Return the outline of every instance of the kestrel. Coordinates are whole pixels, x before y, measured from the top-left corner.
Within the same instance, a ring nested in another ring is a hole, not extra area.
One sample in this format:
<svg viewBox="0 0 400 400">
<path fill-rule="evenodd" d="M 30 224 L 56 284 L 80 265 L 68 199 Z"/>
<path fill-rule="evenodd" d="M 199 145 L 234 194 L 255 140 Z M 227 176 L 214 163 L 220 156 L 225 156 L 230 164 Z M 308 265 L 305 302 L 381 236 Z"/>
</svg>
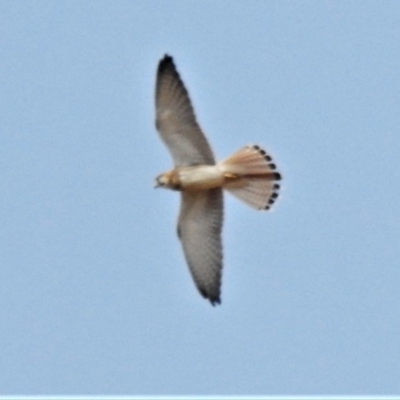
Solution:
<svg viewBox="0 0 400 400">
<path fill-rule="evenodd" d="M 156 81 L 156 128 L 172 156 L 175 168 L 158 176 L 156 180 L 156 187 L 163 187 L 181 192 L 181 203 L 177 231 L 193 279 L 201 295 L 210 301 L 212 305 L 220 304 L 221 280 L 223 264 L 223 256 L 221 235 L 223 222 L 223 188 L 257 210 L 268 210 L 277 199 L 280 186 L 277 182 L 281 180 L 281 176 L 268 153 L 256 144 L 244 147 L 222 162 L 216 163 L 212 150 L 196 119 L 188 92 L 175 66 L 171 56 L 165 55 L 158 65 Z"/>
</svg>

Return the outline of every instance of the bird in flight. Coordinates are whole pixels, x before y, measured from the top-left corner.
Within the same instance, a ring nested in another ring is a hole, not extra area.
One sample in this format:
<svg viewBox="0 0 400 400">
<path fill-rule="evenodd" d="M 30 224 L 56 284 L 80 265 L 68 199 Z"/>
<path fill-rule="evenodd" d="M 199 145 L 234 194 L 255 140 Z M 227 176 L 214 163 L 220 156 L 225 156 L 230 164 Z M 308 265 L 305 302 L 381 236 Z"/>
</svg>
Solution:
<svg viewBox="0 0 400 400">
<path fill-rule="evenodd" d="M 278 197 L 281 177 L 270 155 L 263 149 L 256 145 L 245 146 L 222 162 L 216 163 L 212 150 L 197 121 L 188 92 L 176 68 L 172 56 L 166 55 L 160 60 L 157 71 L 155 100 L 156 106 L 156 127 L 163 141 L 171 154 L 175 168 L 158 176 L 156 180 L 156 187 L 163 187 L 181 192 L 181 203 L 177 231 L 191 275 L 201 295 L 215 305 L 221 303 L 221 282 L 223 263 L 222 241 L 221 237 L 223 221 L 223 188 L 235 196 L 257 210 L 269 210 Z"/>
</svg>

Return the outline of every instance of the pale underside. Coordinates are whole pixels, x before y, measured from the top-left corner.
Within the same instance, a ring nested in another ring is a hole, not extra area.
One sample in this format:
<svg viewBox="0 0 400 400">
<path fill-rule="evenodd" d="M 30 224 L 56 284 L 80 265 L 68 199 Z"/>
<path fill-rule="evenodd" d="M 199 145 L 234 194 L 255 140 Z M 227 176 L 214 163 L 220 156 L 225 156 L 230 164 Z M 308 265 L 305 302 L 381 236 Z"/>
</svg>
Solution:
<svg viewBox="0 0 400 400">
<path fill-rule="evenodd" d="M 220 303 L 220 293 L 222 269 L 222 243 L 221 236 L 223 217 L 223 203 L 222 190 L 218 188 L 206 191 L 182 192 L 181 199 L 181 207 L 178 222 L 178 231 L 188 265 L 195 283 L 201 294 L 213 304 Z M 156 92 L 156 125 L 161 137 L 171 153 L 175 166 L 206 165 L 214 165 L 215 161 L 213 153 L 197 122 L 187 91 L 176 69 L 171 57 L 165 56 L 160 62 L 157 73 Z"/>
<path fill-rule="evenodd" d="M 220 303 L 220 294 L 223 256 L 221 235 L 223 219 L 223 202 L 222 187 L 254 208 L 268 210 L 278 197 L 280 175 L 270 155 L 263 149 L 255 145 L 245 146 L 227 159 L 217 164 L 209 144 L 198 124 L 186 89 L 176 69 L 171 57 L 165 56 L 160 62 L 157 73 L 156 92 L 156 125 L 162 139 L 167 146 L 173 158 L 175 168 L 157 177 L 157 185 L 181 191 L 181 206 L 178 221 L 178 233 L 191 274 L 200 293 L 213 304 Z"/>
</svg>

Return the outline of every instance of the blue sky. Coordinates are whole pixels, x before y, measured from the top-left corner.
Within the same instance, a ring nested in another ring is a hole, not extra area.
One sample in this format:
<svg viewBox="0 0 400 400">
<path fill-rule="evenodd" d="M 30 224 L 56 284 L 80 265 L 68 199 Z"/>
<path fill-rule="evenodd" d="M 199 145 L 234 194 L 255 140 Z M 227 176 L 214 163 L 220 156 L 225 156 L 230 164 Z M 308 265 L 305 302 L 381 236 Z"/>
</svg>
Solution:
<svg viewBox="0 0 400 400">
<path fill-rule="evenodd" d="M 0 180 L 2 191 L 0 198 L 0 394 L 143 394 L 264 395 L 287 394 L 400 394 L 400 342 L 400 188 L 400 3 L 396 1 L 173 1 L 70 1 L 0 1 Z M 200 297 L 191 281 L 175 231 L 180 198 L 176 193 L 153 189 L 155 175 L 172 167 L 171 159 L 154 128 L 154 80 L 158 61 L 166 52 L 172 55 L 189 90 L 199 121 L 219 158 L 226 157 L 245 144 L 256 143 L 269 149 L 284 177 L 282 195 L 271 213 L 259 213 L 226 195 L 224 236 L 225 254 L 222 306 L 214 307 Z"/>
</svg>

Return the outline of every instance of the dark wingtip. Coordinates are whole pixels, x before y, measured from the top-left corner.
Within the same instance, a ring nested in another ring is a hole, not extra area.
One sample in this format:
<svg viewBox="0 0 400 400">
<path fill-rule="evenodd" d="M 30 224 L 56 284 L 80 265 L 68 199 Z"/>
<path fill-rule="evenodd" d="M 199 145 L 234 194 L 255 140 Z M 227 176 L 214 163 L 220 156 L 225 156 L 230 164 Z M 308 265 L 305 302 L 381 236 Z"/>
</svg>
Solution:
<svg viewBox="0 0 400 400">
<path fill-rule="evenodd" d="M 210 302 L 213 306 L 222 304 L 221 303 L 220 294 L 214 295 L 207 293 L 207 291 L 200 287 L 198 287 L 198 289 L 201 295 L 206 299 L 210 301 Z"/>
<path fill-rule="evenodd" d="M 174 62 L 172 56 L 165 54 L 163 58 L 161 59 L 159 63 L 158 70 L 160 73 L 172 67 L 173 68 L 175 68 Z"/>
<path fill-rule="evenodd" d="M 212 298 L 212 299 L 210 298 L 209 300 L 212 305 L 212 306 L 216 307 L 214 306 L 219 305 L 221 304 L 221 300 L 219 296 L 218 298 Z"/>
</svg>

